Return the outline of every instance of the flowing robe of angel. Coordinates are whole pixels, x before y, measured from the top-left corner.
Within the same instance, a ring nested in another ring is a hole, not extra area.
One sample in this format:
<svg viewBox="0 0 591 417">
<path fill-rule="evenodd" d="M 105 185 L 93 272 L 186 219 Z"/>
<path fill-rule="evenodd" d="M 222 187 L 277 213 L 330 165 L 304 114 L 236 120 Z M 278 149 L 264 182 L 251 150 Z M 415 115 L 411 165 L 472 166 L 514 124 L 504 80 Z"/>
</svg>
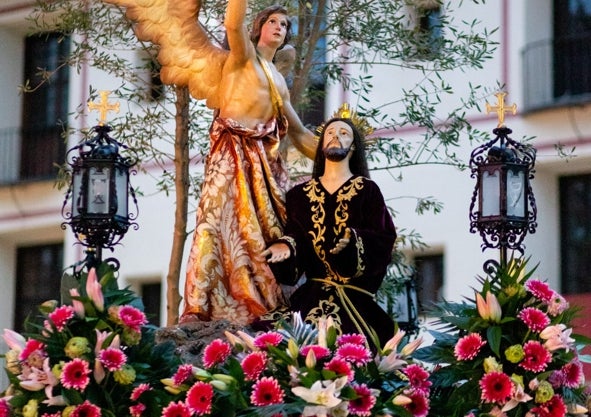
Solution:
<svg viewBox="0 0 591 417">
<path fill-rule="evenodd" d="M 278 151 L 280 142 L 288 131 L 293 144 L 308 157 L 312 157 L 315 148 L 314 135 L 303 126 L 291 105 L 285 80 L 271 62 L 275 53 L 285 38 L 279 25 L 263 33 L 256 47 L 250 40 L 244 22 L 247 0 L 228 0 L 224 23 L 230 50 L 225 50 L 213 45 L 197 19 L 200 6 L 199 0 L 103 0 L 126 8 L 126 16 L 135 23 L 134 29 L 138 39 L 155 43 L 159 47 L 158 60 L 162 66 L 160 75 L 164 83 L 188 87 L 193 98 L 206 100 L 207 106 L 216 111 L 216 117 L 210 129 L 210 151 L 206 161 L 204 183 L 197 213 L 197 223 L 189 258 L 185 288 L 185 305 L 181 322 L 196 320 L 204 321 L 225 319 L 238 324 L 248 324 L 261 314 L 283 303 L 281 290 L 266 260 L 260 254 L 269 242 L 281 235 L 285 217 L 284 195 L 288 182 L 287 172 Z"/>
</svg>

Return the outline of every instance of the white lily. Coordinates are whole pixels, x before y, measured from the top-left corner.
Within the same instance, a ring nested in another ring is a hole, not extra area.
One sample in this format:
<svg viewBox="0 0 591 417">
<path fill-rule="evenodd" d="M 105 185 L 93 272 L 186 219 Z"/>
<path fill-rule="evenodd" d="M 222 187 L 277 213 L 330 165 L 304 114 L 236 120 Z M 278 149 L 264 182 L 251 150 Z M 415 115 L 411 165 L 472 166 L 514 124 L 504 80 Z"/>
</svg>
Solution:
<svg viewBox="0 0 591 417">
<path fill-rule="evenodd" d="M 340 395 L 340 391 L 347 381 L 347 377 L 345 376 L 333 381 L 317 381 L 309 388 L 299 386 L 292 388 L 292 392 L 297 396 L 312 404 L 320 405 L 329 408 L 336 407 L 342 400 L 337 396 Z"/>
<path fill-rule="evenodd" d="M 378 370 L 381 372 L 390 372 L 396 369 L 400 369 L 408 363 L 400 357 L 400 355 L 395 351 L 393 351 L 381 359 L 378 365 Z"/>
</svg>

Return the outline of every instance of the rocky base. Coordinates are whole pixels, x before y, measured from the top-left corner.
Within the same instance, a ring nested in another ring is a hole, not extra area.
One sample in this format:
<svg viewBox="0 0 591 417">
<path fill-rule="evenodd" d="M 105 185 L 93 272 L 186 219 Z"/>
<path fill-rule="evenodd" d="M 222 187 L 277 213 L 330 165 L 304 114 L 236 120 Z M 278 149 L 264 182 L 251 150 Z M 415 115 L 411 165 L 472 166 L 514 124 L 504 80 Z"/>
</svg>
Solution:
<svg viewBox="0 0 591 417">
<path fill-rule="evenodd" d="M 200 321 L 181 324 L 170 327 L 164 327 L 157 330 L 155 335 L 156 343 L 161 343 L 171 341 L 176 345 L 176 352 L 184 363 L 190 363 L 196 366 L 202 366 L 202 353 L 204 348 L 212 341 L 218 338 L 225 340 L 224 332 L 227 331 L 234 333 L 239 330 L 248 331 L 246 327 L 233 324 L 227 321 L 223 320 L 206 322 Z"/>
</svg>

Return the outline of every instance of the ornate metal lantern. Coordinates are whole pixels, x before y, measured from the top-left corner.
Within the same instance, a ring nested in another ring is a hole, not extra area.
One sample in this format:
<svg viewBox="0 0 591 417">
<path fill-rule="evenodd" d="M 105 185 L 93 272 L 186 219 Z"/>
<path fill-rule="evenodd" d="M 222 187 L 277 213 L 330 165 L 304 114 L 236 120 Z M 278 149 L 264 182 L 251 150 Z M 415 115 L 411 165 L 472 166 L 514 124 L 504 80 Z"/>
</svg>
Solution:
<svg viewBox="0 0 591 417">
<path fill-rule="evenodd" d="M 112 127 L 104 125 L 104 120 L 107 92 L 100 92 L 103 97 L 101 107 L 101 121 L 94 128 L 95 135 L 92 139 L 81 143 L 68 151 L 67 160 L 72 172 L 72 180 L 63 205 L 62 214 L 68 221 L 61 226 L 70 225 L 79 243 L 97 252 L 99 261 L 102 248 L 111 248 L 120 241 L 131 226 L 138 227 L 133 221 L 137 216 L 137 201 L 129 180 L 130 168 L 136 164 L 137 159 L 120 155 L 119 149 L 129 149 L 109 136 Z M 129 194 L 131 194 L 135 207 L 135 214 L 129 214 L 128 203 Z M 71 193 L 71 208 L 66 207 Z"/>
<path fill-rule="evenodd" d="M 400 292 L 396 295 L 395 300 L 396 311 L 395 312 L 396 321 L 400 329 L 404 330 L 408 335 L 417 333 L 419 329 L 419 303 L 417 290 L 415 282 L 415 276 L 406 280 L 403 285 Z"/>
<path fill-rule="evenodd" d="M 470 232 L 474 233 L 478 231 L 483 239 L 483 248 L 497 248 L 501 250 L 501 263 L 506 262 L 506 250 L 511 249 L 523 253 L 522 243 L 527 232 L 534 233 L 537 226 L 536 220 L 537 214 L 534 195 L 532 191 L 530 181 L 533 177 L 536 152 L 533 147 L 524 145 L 511 139 L 508 135 L 512 133 L 511 129 L 504 126 L 503 117 L 505 111 L 504 102 L 505 93 L 498 93 L 499 105 L 493 108 L 487 104 L 487 111 L 494 110 L 499 114 L 499 125 L 492 131 L 497 137 L 472 151 L 470 162 L 471 176 L 477 180 L 470 207 Z M 514 104 L 510 109 L 515 113 L 516 109 Z"/>
</svg>

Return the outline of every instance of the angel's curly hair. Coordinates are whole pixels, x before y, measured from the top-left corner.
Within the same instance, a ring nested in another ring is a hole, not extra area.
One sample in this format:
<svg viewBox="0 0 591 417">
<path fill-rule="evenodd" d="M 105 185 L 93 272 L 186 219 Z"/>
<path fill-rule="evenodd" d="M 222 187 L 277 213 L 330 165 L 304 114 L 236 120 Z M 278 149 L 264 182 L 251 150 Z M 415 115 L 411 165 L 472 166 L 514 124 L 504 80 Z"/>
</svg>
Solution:
<svg viewBox="0 0 591 417">
<path fill-rule="evenodd" d="M 289 17 L 288 12 L 286 8 L 280 5 L 274 5 L 266 8 L 261 11 L 257 14 L 253 23 L 251 32 L 250 33 L 250 38 L 254 45 L 257 45 L 261 35 L 262 26 L 266 22 L 270 15 L 277 13 L 285 15 Z M 280 49 L 284 47 L 290 40 L 292 36 L 291 30 L 292 26 L 291 20 L 288 17 L 287 22 L 287 26 L 286 35 L 283 44 L 278 48 Z"/>
</svg>

